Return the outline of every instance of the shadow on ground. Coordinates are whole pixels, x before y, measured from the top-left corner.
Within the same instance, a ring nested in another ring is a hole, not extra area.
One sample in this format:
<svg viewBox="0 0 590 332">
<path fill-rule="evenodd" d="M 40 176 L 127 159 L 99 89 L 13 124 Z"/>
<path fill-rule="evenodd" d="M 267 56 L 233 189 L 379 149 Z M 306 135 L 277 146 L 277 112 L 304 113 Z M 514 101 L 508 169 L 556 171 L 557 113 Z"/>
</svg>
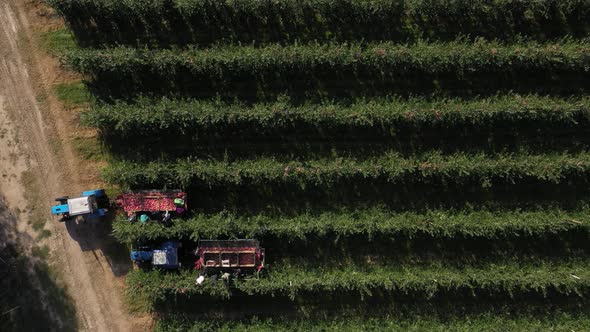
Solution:
<svg viewBox="0 0 590 332">
<path fill-rule="evenodd" d="M 43 256 L 39 259 L 29 256 L 25 249 L 32 245 L 34 241 L 29 235 L 17 232 L 17 219 L 7 208 L 3 197 L 0 195 L 0 331 L 77 331 L 77 322 L 75 308 L 72 300 L 62 286 L 56 283 L 56 278 L 49 266 L 43 260 Z"/>
<path fill-rule="evenodd" d="M 73 239 L 79 244 L 82 251 L 91 251 L 96 255 L 97 249 L 104 255 L 114 275 L 118 277 L 126 275 L 132 267 L 128 252 L 128 248 L 124 245 L 118 242 L 112 235 L 112 222 L 114 219 L 114 213 L 109 213 L 105 217 L 86 220 L 81 218 L 77 220 L 67 221 L 65 225 L 69 235 Z"/>
</svg>

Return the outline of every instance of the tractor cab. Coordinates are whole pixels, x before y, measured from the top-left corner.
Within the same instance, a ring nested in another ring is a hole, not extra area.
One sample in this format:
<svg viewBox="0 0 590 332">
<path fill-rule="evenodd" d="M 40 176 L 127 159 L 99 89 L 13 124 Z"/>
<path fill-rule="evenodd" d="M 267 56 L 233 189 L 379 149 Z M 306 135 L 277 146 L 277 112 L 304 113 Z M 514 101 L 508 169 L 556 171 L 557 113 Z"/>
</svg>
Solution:
<svg viewBox="0 0 590 332">
<path fill-rule="evenodd" d="M 147 264 L 151 263 L 153 257 L 153 253 L 151 247 L 147 245 L 143 244 L 139 244 L 131 251 L 130 256 L 132 261 L 138 264 Z"/>
<path fill-rule="evenodd" d="M 72 219 L 78 216 L 83 216 L 84 218 L 97 217 L 101 217 L 105 215 L 108 207 L 109 201 L 103 189 L 87 191 L 82 193 L 81 197 L 74 198 L 70 198 L 66 196 L 55 200 L 61 204 L 52 207 L 52 215 L 62 215 L 61 221 L 64 221 Z"/>
<path fill-rule="evenodd" d="M 178 250 L 181 246 L 180 242 L 171 241 L 167 241 L 156 247 L 144 244 L 140 244 L 134 249 L 130 253 L 131 260 L 139 266 L 144 267 L 151 264 L 151 267 L 165 269 L 177 269 L 181 267 L 178 256 Z"/>
</svg>

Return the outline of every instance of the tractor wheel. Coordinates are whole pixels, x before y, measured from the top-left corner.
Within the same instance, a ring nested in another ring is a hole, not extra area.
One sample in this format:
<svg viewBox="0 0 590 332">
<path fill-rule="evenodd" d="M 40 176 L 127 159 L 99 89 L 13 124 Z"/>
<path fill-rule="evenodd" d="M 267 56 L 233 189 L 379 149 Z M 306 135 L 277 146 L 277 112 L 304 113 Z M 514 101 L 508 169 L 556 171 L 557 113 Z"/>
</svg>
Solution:
<svg viewBox="0 0 590 332">
<path fill-rule="evenodd" d="M 74 217 L 73 217 L 68 214 L 64 214 L 60 220 L 60 222 L 65 222 L 70 221 L 74 219 Z"/>
<path fill-rule="evenodd" d="M 111 204 L 112 205 L 110 201 L 106 195 L 97 199 L 97 203 L 99 207 L 100 208 L 107 209 L 111 208 Z"/>
</svg>

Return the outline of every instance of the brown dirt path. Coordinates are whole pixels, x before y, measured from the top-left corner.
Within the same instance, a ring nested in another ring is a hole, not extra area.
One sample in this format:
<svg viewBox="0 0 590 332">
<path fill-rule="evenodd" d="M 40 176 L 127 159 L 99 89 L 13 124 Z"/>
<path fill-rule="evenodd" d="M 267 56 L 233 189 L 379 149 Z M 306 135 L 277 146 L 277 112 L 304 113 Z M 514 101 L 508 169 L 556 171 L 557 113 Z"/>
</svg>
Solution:
<svg viewBox="0 0 590 332">
<path fill-rule="evenodd" d="M 54 197 L 79 195 L 90 182 L 82 175 L 89 169 L 82 169 L 70 142 L 70 129 L 74 120 L 52 94 L 52 85 L 56 80 L 57 63 L 50 56 L 39 51 L 38 42 L 33 34 L 29 23 L 30 9 L 22 0 L 0 0 L 0 195 L 5 197 L 9 208 L 19 215 L 18 230 L 31 232 L 26 213 L 21 213 L 30 194 L 26 192 L 23 174 L 36 178 L 38 191 L 34 196 L 40 198 L 35 202 L 31 202 L 49 221 L 47 226 L 54 234 L 46 241 L 52 252 L 52 265 L 60 271 L 76 306 L 80 329 L 84 331 L 145 331 L 150 324 L 149 319 L 128 315 L 122 303 L 123 276 L 128 268 L 124 264 L 115 263 L 107 256 L 114 243 L 109 235 L 110 228 L 97 223 L 67 224 L 58 223 L 50 214 L 50 207 Z"/>
</svg>

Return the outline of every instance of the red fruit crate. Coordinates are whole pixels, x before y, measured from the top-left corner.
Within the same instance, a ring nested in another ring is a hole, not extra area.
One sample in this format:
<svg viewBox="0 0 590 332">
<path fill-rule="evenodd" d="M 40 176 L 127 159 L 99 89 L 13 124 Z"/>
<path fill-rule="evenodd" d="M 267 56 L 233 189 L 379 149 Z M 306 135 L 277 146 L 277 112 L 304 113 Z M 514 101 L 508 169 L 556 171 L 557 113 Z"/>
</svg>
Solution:
<svg viewBox="0 0 590 332">
<path fill-rule="evenodd" d="M 127 213 L 142 212 L 155 212 L 176 211 L 178 207 L 187 210 L 187 194 L 179 190 L 169 190 L 165 191 L 157 190 L 142 190 L 140 191 L 132 191 L 118 196 L 116 202 L 117 206 L 121 208 Z M 177 199 L 181 199 L 183 205 L 179 207 L 178 203 Z"/>
</svg>

